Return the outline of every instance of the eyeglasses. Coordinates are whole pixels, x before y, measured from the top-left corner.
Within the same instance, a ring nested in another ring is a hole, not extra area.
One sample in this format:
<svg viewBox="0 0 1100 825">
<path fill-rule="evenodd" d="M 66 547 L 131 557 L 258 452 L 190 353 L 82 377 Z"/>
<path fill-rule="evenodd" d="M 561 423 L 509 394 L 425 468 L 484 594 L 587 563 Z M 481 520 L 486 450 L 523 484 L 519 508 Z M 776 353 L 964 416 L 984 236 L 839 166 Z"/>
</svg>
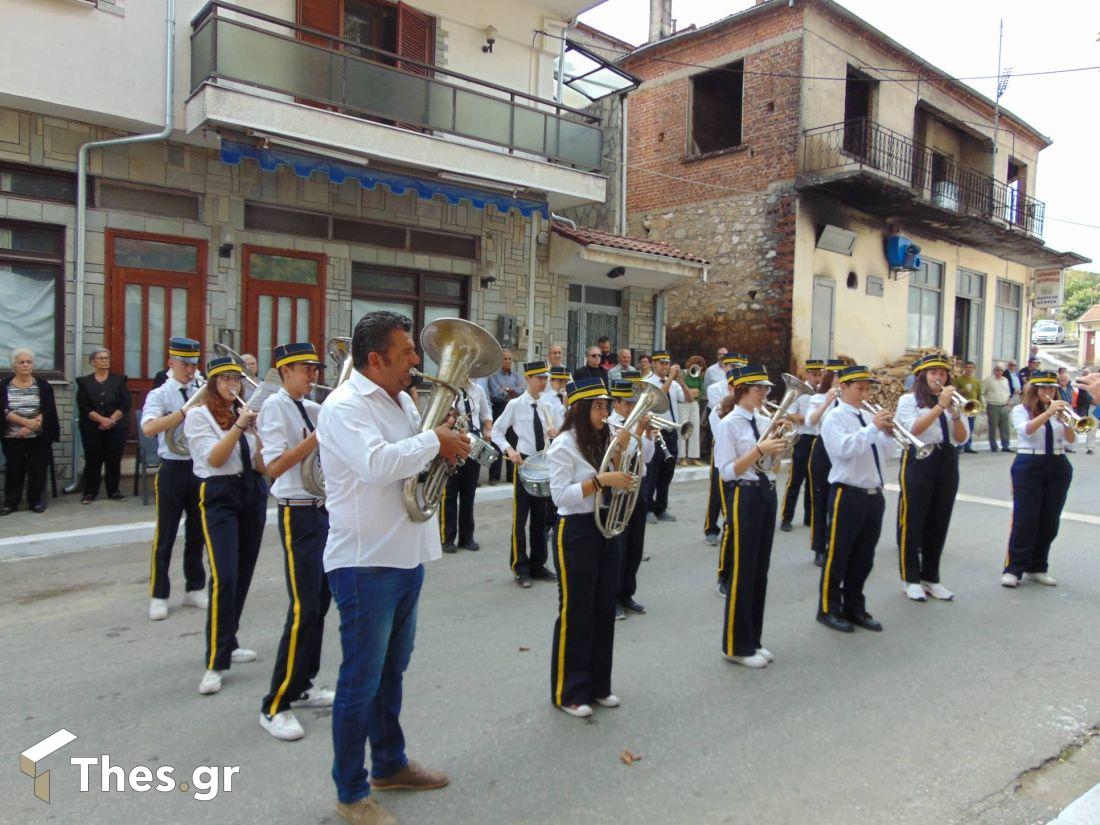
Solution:
<svg viewBox="0 0 1100 825">
<path fill-rule="evenodd" d="M 601 354 L 597 352 L 595 353 L 588 353 L 587 357 L 592 358 L 598 358 Z"/>
</svg>

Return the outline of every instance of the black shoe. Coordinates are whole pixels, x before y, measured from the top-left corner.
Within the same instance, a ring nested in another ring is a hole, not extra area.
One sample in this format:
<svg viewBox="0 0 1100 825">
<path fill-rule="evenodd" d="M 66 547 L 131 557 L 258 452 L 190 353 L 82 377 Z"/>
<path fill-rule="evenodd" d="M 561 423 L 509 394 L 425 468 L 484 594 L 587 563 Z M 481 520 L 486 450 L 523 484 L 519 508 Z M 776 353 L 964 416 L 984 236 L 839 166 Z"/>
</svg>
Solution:
<svg viewBox="0 0 1100 825">
<path fill-rule="evenodd" d="M 1016 451 L 1015 450 L 1009 447 L 1004 447 L 1003 446 L 1002 451 L 1009 453 L 1013 453 Z"/>
<path fill-rule="evenodd" d="M 824 566 L 825 556 L 824 552 L 815 552 L 814 555 L 815 556 L 814 561 L 815 566 L 822 567 Z"/>
<path fill-rule="evenodd" d="M 963 452 L 971 454 L 977 454 L 977 451 L 972 448 L 964 448 Z"/>
<path fill-rule="evenodd" d="M 478 551 L 480 547 L 479 543 L 474 540 L 470 540 L 470 541 L 460 544 L 459 547 L 471 551 Z"/>
<path fill-rule="evenodd" d="M 719 579 L 716 586 L 716 590 L 719 596 L 724 597 L 722 598 L 728 597 L 728 583 L 720 579 Z"/>
<path fill-rule="evenodd" d="M 444 543 L 442 546 L 442 552 L 450 554 L 453 554 L 457 552 L 457 548 L 455 544 L 451 543 Z"/>
<path fill-rule="evenodd" d="M 14 510 L 14 508 L 8 507 L 9 506 L 0 507 L 0 517 L 10 515 Z"/>
<path fill-rule="evenodd" d="M 1001 449 L 1000 448 L 993 446 L 990 447 L 990 452 L 994 452 L 993 453 L 997 452 Z"/>
<path fill-rule="evenodd" d="M 850 622 L 840 617 L 830 613 L 819 612 L 817 615 L 817 621 L 829 628 L 844 633 L 854 633 L 854 627 Z"/>
<path fill-rule="evenodd" d="M 532 581 L 530 576 L 522 574 L 515 578 L 516 583 L 519 587 L 524 588 L 532 588 Z"/>
<path fill-rule="evenodd" d="M 621 605 L 616 605 L 615 612 L 615 620 L 624 620 L 627 618 L 626 613 L 624 609 Z"/>
<path fill-rule="evenodd" d="M 672 522 L 677 521 L 676 517 L 666 511 L 656 515 L 657 521 Z"/>
<path fill-rule="evenodd" d="M 557 580 L 556 574 L 544 567 L 531 570 L 530 578 L 535 580 L 548 581 L 552 582 Z"/>
<path fill-rule="evenodd" d="M 792 526 L 790 521 L 782 521 L 780 525 L 780 530 L 784 532 L 792 532 Z"/>
<path fill-rule="evenodd" d="M 30 508 L 35 513 L 41 514 L 45 512 L 47 508 L 45 503 L 39 503 Z"/>
<path fill-rule="evenodd" d="M 812 526 L 811 525 L 811 520 L 809 517 L 805 517 L 803 522 L 803 526 L 808 527 Z"/>
<path fill-rule="evenodd" d="M 118 492 L 108 495 L 108 499 L 115 501 L 122 501 L 126 500 L 126 496 Z"/>
<path fill-rule="evenodd" d="M 645 606 L 637 602 L 632 598 L 620 600 L 620 607 L 631 613 L 639 614 L 639 615 L 647 613 Z"/>
<path fill-rule="evenodd" d="M 88 505 L 95 501 L 95 496 L 83 496 L 80 503 L 83 505 Z"/>
<path fill-rule="evenodd" d="M 853 624 L 870 631 L 881 632 L 883 628 L 882 624 L 876 620 L 867 612 L 857 615 L 848 614 L 848 620 Z"/>
</svg>

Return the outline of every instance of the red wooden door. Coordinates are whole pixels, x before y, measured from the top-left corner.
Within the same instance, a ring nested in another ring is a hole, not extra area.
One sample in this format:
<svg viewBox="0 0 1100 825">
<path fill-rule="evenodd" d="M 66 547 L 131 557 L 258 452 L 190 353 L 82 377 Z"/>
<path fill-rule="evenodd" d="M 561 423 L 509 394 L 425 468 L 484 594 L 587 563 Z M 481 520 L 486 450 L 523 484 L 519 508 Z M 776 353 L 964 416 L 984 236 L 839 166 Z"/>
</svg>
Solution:
<svg viewBox="0 0 1100 825">
<path fill-rule="evenodd" d="M 242 339 L 245 350 L 256 355 L 260 376 L 272 365 L 271 351 L 274 346 L 294 342 L 312 341 L 320 353 L 324 351 L 324 290 L 326 257 L 322 254 L 244 245 L 243 250 L 243 288 L 245 311 L 245 324 Z"/>
</svg>

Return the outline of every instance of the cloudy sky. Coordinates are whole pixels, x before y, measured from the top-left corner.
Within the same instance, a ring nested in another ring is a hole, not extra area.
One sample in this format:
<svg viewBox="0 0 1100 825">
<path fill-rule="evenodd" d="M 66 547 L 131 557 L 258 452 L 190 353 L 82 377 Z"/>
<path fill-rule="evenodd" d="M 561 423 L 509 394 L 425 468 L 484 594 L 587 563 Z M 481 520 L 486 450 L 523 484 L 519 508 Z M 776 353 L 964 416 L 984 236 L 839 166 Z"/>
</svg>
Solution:
<svg viewBox="0 0 1100 825">
<path fill-rule="evenodd" d="M 884 0 L 839 0 L 844 6 L 944 71 L 961 78 L 996 75 L 999 19 L 1004 18 L 1004 65 L 1019 73 L 1100 65 L 1100 2 L 1093 0 L 927 0 L 915 5 Z M 1035 196 L 1046 203 L 1045 242 L 1057 249 L 1075 251 L 1095 261 L 1088 268 L 1100 272 L 1100 68 L 1085 72 L 1011 77 L 1001 104 L 1051 138 L 1054 145 L 1041 152 Z M 648 0 L 609 0 L 581 17 L 584 22 L 638 45 L 646 40 L 648 31 Z M 680 29 L 694 23 L 701 26 L 754 5 L 752 0 L 673 0 L 673 17 Z M 991 99 L 995 93 L 994 78 L 966 81 Z"/>
</svg>

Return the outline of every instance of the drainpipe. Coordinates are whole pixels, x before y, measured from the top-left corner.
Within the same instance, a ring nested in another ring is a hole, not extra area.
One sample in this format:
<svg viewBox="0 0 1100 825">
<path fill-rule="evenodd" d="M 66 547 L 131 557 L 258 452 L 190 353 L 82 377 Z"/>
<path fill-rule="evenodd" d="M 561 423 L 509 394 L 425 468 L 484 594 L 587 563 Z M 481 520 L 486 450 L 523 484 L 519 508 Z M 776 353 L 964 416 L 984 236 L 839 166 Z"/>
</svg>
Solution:
<svg viewBox="0 0 1100 825">
<path fill-rule="evenodd" d="M 175 0 L 165 0 L 165 127 L 156 133 L 123 137 L 85 143 L 80 146 L 78 157 L 78 190 L 76 210 L 76 247 L 73 370 L 74 380 L 82 368 L 84 344 L 84 321 L 87 179 L 90 150 L 117 146 L 160 141 L 169 138 L 173 129 L 174 40 L 175 28 Z M 79 466 L 80 462 L 77 446 L 79 427 L 79 413 L 74 402 L 73 409 L 73 435 L 72 480 L 64 492 L 75 492 L 78 487 Z"/>
<path fill-rule="evenodd" d="M 627 138 L 628 133 L 627 128 L 628 112 L 627 108 L 628 98 L 624 93 L 621 98 L 622 109 L 621 116 L 621 132 L 620 149 L 621 155 L 620 178 L 620 210 L 619 233 L 625 236 L 627 231 L 627 163 L 628 159 Z"/>
<path fill-rule="evenodd" d="M 566 39 L 569 30 L 576 19 L 564 20 L 560 36 L 557 85 L 556 94 L 556 99 L 559 104 L 563 104 L 564 68 L 564 63 L 566 47 Z"/>
<path fill-rule="evenodd" d="M 540 219 L 541 215 L 537 211 L 532 214 L 530 234 L 530 257 L 528 287 L 527 324 L 527 334 L 526 361 L 534 361 L 534 331 L 535 305 L 535 287 L 538 265 L 538 243 Z"/>
</svg>

